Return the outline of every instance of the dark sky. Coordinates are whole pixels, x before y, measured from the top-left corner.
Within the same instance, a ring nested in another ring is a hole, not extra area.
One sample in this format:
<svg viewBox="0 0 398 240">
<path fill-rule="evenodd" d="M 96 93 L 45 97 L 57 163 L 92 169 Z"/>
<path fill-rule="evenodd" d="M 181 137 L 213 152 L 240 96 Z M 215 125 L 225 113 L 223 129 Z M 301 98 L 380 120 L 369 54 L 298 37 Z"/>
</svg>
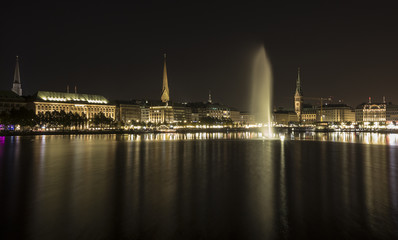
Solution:
<svg viewBox="0 0 398 240">
<path fill-rule="evenodd" d="M 291 107 L 294 91 L 297 67 L 301 66 L 304 95 L 310 97 L 321 97 L 332 96 L 354 106 L 367 100 L 369 95 L 380 101 L 384 95 L 388 101 L 398 103 L 398 20 L 396 9 L 392 6 L 377 4 L 350 3 L 338 4 L 326 1 L 316 4 L 306 4 L 300 1 L 296 4 L 271 4 L 242 2 L 236 5 L 226 4 L 187 3 L 183 1 L 157 3 L 146 1 L 139 1 L 130 5 L 80 4 L 36 5 L 3 5 L 0 9 L 0 76 L 2 89 L 11 89 L 16 54 L 20 56 L 21 77 L 24 94 L 32 94 L 39 90 L 66 91 L 66 85 L 77 86 L 80 93 L 102 94 L 110 99 L 160 98 L 162 79 L 162 58 L 165 51 L 168 55 L 168 73 L 171 97 L 175 101 L 205 101 L 210 88 L 214 100 L 244 110 L 249 108 L 251 58 L 256 48 L 263 43 L 267 49 L 274 73 L 274 105 Z"/>
</svg>

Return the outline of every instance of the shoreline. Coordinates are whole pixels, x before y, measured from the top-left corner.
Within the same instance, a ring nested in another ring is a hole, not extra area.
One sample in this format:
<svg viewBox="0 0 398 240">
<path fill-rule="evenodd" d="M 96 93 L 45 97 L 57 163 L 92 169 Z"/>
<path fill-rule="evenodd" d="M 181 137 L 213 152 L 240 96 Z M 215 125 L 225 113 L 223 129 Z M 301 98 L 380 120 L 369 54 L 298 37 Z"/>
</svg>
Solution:
<svg viewBox="0 0 398 240">
<path fill-rule="evenodd" d="M 174 133 L 220 133 L 243 132 L 259 132 L 262 130 L 258 128 L 219 128 L 217 129 L 178 129 L 174 131 L 145 130 L 114 130 L 116 129 L 108 130 L 81 130 L 59 131 L 0 131 L 0 136 L 24 136 L 47 135 L 79 135 L 102 134 L 138 134 L 136 135 L 145 134 L 151 134 Z M 318 133 L 328 133 L 332 132 L 349 133 L 360 133 L 364 132 L 375 133 L 398 133 L 398 130 L 383 129 L 381 130 L 365 130 L 361 129 L 347 130 L 342 131 L 342 130 L 337 131 L 333 129 L 325 129 L 319 130 L 315 129 L 286 127 L 278 127 L 274 129 L 276 133 Z"/>
</svg>

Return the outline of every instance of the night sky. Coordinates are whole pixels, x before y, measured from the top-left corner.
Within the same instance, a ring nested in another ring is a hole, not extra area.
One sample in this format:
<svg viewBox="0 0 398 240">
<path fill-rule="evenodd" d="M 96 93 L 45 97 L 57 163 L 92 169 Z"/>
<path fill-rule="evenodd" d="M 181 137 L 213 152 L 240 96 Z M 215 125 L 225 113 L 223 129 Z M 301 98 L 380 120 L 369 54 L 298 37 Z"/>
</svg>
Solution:
<svg viewBox="0 0 398 240">
<path fill-rule="evenodd" d="M 142 1 L 136 4 L 126 5 L 80 4 L 40 5 L 3 5 L 0 9 L 0 69 L 1 89 L 11 89 L 16 55 L 20 56 L 21 77 L 24 94 L 34 94 L 37 90 L 64 91 L 69 83 L 71 90 L 76 85 L 80 93 L 100 94 L 110 99 L 136 99 L 141 98 L 160 99 L 162 76 L 163 53 L 167 51 L 168 73 L 171 99 L 175 101 L 206 101 L 209 88 L 215 101 L 245 110 L 249 109 L 251 59 L 259 44 L 265 44 L 274 72 L 274 105 L 292 107 L 297 68 L 301 66 L 304 95 L 310 97 L 324 97 L 331 96 L 353 106 L 365 101 L 370 96 L 379 101 L 386 95 L 387 100 L 398 104 L 398 17 L 394 6 L 382 5 L 350 4 L 346 2 L 339 5 L 330 3 L 306 4 L 299 1 L 293 5 L 255 3 L 240 5 L 174 2 L 153 3 Z"/>
</svg>

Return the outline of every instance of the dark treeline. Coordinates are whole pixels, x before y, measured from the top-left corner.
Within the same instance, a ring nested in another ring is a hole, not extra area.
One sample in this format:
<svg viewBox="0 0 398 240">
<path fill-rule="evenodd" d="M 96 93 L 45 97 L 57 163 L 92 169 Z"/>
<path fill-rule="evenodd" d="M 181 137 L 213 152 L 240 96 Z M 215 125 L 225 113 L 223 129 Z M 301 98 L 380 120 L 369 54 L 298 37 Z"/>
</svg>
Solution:
<svg viewBox="0 0 398 240">
<path fill-rule="evenodd" d="M 62 128 L 63 130 L 74 129 L 81 129 L 89 127 L 101 127 L 99 128 L 109 127 L 114 125 L 113 119 L 105 116 L 104 113 L 95 114 L 93 118 L 89 120 L 85 114 L 80 115 L 76 113 L 67 113 L 63 110 L 59 111 L 54 111 L 50 112 L 40 113 L 36 115 L 33 110 L 29 110 L 25 108 L 18 109 L 13 109 L 8 112 L 0 112 L 0 124 L 7 125 L 19 125 L 23 128 L 45 127 L 46 128 Z"/>
<path fill-rule="evenodd" d="M 61 130 L 77 130 L 91 128 L 106 128 L 115 127 L 116 123 L 112 118 L 106 117 L 104 113 L 95 114 L 92 119 L 88 119 L 84 113 L 81 115 L 71 112 L 67 113 L 63 110 L 59 111 L 48 111 L 44 113 L 35 114 L 34 111 L 23 107 L 19 109 L 13 109 L 8 112 L 5 111 L 0 113 L 0 124 L 4 125 L 4 129 L 8 129 L 8 126 L 15 126 L 19 125 L 21 130 L 45 129 L 49 128 Z M 172 125 L 178 126 L 195 125 L 215 125 L 232 126 L 233 124 L 232 119 L 220 119 L 209 117 L 203 117 L 197 122 L 183 122 L 173 123 Z M 166 122 L 161 123 L 141 122 L 135 122 L 130 125 L 153 128 L 154 127 L 167 126 L 171 124 Z M 121 121 L 118 125 L 119 127 L 126 126 L 131 126 Z"/>
</svg>

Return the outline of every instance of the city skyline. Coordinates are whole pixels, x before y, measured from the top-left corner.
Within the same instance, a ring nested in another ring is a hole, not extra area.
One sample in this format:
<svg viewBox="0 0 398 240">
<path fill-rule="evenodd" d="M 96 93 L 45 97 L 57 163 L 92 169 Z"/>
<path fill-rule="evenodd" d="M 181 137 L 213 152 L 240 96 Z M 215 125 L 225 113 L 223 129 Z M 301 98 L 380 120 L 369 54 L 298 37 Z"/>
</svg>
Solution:
<svg viewBox="0 0 398 240">
<path fill-rule="evenodd" d="M 313 97 L 335 96 L 350 105 L 365 101 L 369 96 L 381 99 L 383 95 L 392 102 L 398 102 L 394 92 L 398 75 L 395 70 L 397 49 L 393 47 L 398 37 L 396 30 L 390 27 L 395 24 L 392 8 L 363 4 L 359 6 L 349 5 L 306 4 L 292 5 L 259 5 L 255 8 L 231 6 L 182 5 L 177 8 L 173 5 L 147 4 L 123 6 L 111 5 L 82 6 L 79 10 L 71 6 L 36 6 L 33 14 L 29 6 L 5 6 L 1 26 L 2 34 L 9 37 L 0 39 L 0 47 L 3 53 L 0 57 L 0 77 L 6 90 L 13 73 L 13 58 L 18 54 L 21 58 L 21 78 L 26 94 L 33 94 L 38 88 L 64 92 L 66 85 L 78 87 L 79 91 L 102 94 L 112 99 L 148 98 L 157 99 L 160 91 L 149 86 L 161 81 L 162 53 L 167 52 L 169 56 L 169 82 L 172 93 L 171 98 L 177 101 L 200 101 L 206 98 L 206 94 L 211 88 L 214 100 L 242 109 L 248 109 L 250 87 L 248 83 L 252 53 L 259 43 L 264 43 L 272 63 L 274 74 L 274 102 L 280 106 L 291 107 L 297 66 L 301 68 L 305 95 Z"/>
<path fill-rule="evenodd" d="M 318 102 L 321 101 L 327 100 L 323 103 L 344 103 L 344 101 L 340 99 L 335 99 L 334 96 L 324 97 L 311 97 L 303 96 L 302 86 L 301 81 L 301 74 L 300 67 L 298 67 L 295 85 L 295 92 L 292 103 L 288 106 L 279 106 L 278 103 L 274 103 L 273 111 L 281 110 L 279 109 L 293 110 L 300 116 L 298 108 L 302 108 L 303 106 L 297 105 L 297 101 L 301 101 L 301 105 L 304 103 L 308 105 L 309 104 L 313 106 L 322 105 Z M 167 71 L 166 62 L 166 53 L 164 53 L 163 56 L 162 83 L 162 87 L 160 99 L 163 102 L 167 105 L 169 101 L 174 102 L 178 102 L 170 98 L 168 83 Z M 12 91 L 22 97 L 22 86 L 20 74 L 19 60 L 19 56 L 16 56 L 16 60 L 15 65 L 13 82 L 11 90 Z M 375 103 L 392 103 L 390 100 L 386 101 L 386 96 L 382 96 L 381 99 L 377 98 L 368 97 L 368 100 L 359 102 L 353 105 L 347 105 L 353 108 L 365 103 L 372 103 L 372 101 Z M 124 101 L 141 100 L 138 98 L 133 98 L 127 99 L 110 99 L 113 101 Z M 199 102 L 206 103 L 206 100 L 195 101 L 191 101 L 187 98 L 183 103 L 189 103 Z M 50 91 L 53 92 L 61 92 L 70 93 L 70 87 L 69 83 L 66 87 L 66 91 Z M 210 90 L 209 89 L 207 103 L 213 104 L 212 103 Z M 23 96 L 29 97 L 41 91 L 41 89 L 37 89 L 33 94 L 27 95 L 26 94 Z M 153 99 L 145 97 L 141 99 L 155 101 L 159 99 L 153 98 Z M 77 85 L 74 85 L 74 92 L 77 93 Z M 297 100 L 297 96 L 298 92 L 302 100 Z M 232 106 L 227 103 L 226 104 L 221 103 L 230 107 L 235 108 L 235 106 Z M 244 112 L 250 112 L 245 109 L 239 109 Z M 88 92 L 91 94 L 95 94 L 97 93 Z M 44 89 L 47 91 L 49 89 Z M 8 89 L 1 89 L 4 90 Z"/>
</svg>

